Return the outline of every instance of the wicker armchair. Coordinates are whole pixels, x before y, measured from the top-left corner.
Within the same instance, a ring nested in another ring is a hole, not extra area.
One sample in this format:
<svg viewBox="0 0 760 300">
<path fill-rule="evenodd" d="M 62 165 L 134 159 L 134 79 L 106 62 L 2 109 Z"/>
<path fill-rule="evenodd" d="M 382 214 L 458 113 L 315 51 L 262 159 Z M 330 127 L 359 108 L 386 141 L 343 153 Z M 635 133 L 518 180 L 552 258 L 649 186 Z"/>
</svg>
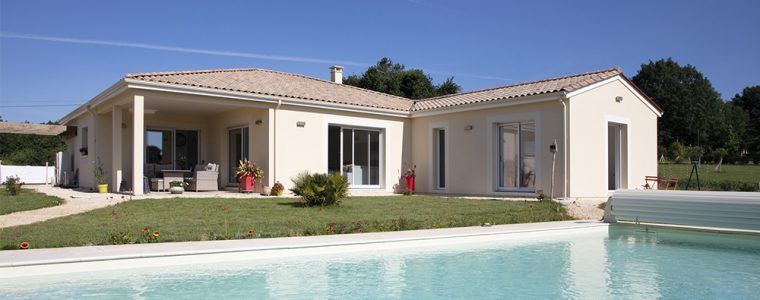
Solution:
<svg viewBox="0 0 760 300">
<path fill-rule="evenodd" d="M 219 168 L 218 164 L 209 163 L 204 165 L 196 165 L 193 173 L 191 177 L 186 180 L 189 184 L 187 188 L 188 191 L 217 191 L 218 189 Z"/>
</svg>

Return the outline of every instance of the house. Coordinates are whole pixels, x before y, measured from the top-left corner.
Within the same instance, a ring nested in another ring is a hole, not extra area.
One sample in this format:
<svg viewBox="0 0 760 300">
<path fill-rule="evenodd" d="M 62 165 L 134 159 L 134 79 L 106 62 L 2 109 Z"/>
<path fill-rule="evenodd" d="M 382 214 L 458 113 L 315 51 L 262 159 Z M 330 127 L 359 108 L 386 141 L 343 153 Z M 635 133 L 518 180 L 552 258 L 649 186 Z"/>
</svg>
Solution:
<svg viewBox="0 0 760 300">
<path fill-rule="evenodd" d="M 79 170 L 79 186 L 94 187 L 93 164 L 100 160 L 107 171 L 111 190 L 118 191 L 123 179 L 135 194 L 143 194 L 142 176 L 153 177 L 159 169 L 189 169 L 202 162 L 220 163 L 219 187 L 236 186 L 234 171 L 239 159 L 248 158 L 265 170 L 264 185 L 271 186 L 278 180 L 288 187 L 291 178 L 303 171 L 320 172 L 341 172 L 349 178 L 352 193 L 373 192 L 392 192 L 401 185 L 399 178 L 407 167 L 416 165 L 416 188 L 418 192 L 491 196 L 534 196 L 540 193 L 557 197 L 606 197 L 611 190 L 640 188 L 646 175 L 657 175 L 657 119 L 663 111 L 616 68 L 419 100 L 411 100 L 342 84 L 342 67 L 333 66 L 330 81 L 294 74 L 258 69 L 234 69 L 130 74 L 61 119 L 60 124 L 76 127 L 76 135 L 70 135 L 63 163 L 64 170 Z"/>
</svg>

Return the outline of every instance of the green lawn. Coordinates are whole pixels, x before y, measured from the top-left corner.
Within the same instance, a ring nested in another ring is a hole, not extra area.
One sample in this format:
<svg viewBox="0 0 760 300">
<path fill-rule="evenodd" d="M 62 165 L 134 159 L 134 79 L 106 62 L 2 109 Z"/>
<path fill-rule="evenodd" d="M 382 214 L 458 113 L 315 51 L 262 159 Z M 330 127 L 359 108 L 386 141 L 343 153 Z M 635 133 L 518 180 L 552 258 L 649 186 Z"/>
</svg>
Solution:
<svg viewBox="0 0 760 300">
<path fill-rule="evenodd" d="M 715 190 L 750 190 L 757 191 L 760 180 L 760 165 L 723 165 L 720 172 L 715 171 L 715 164 L 702 164 L 699 170 L 700 181 L 706 186 L 706 189 Z M 659 164 L 659 176 L 668 178 L 679 177 L 679 188 L 683 189 L 692 169 L 692 165 L 688 164 Z M 693 177 L 690 189 L 695 185 L 695 179 Z"/>
<path fill-rule="evenodd" d="M 0 215 L 8 214 L 13 212 L 30 210 L 59 205 L 63 202 L 61 199 L 26 189 L 22 189 L 18 195 L 12 196 L 8 194 L 7 190 L 4 187 L 0 189 Z"/>
<path fill-rule="evenodd" d="M 29 241 L 32 248 L 37 248 L 148 242 L 143 236 L 143 230 L 148 227 L 148 234 L 158 230 L 160 242 L 247 238 L 247 230 L 254 230 L 253 238 L 332 234 L 471 226 L 476 226 L 486 222 L 494 224 L 522 223 L 567 220 L 572 219 L 560 204 L 548 201 L 538 202 L 458 199 L 428 196 L 389 196 L 385 197 L 355 197 L 347 199 L 339 207 L 300 207 L 296 199 L 286 198 L 230 199 L 181 199 L 137 200 L 80 214 L 29 225 L 0 229 L 0 247 L 7 249 L 16 249 L 21 241 Z"/>
</svg>

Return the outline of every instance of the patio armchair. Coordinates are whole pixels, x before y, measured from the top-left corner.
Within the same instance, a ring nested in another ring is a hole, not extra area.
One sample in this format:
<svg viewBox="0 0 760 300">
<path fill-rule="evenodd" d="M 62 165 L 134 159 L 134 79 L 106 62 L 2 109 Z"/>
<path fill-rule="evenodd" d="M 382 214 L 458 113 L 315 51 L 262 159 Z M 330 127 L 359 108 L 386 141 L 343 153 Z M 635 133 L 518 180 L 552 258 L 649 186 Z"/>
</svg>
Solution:
<svg viewBox="0 0 760 300">
<path fill-rule="evenodd" d="M 217 164 L 210 163 L 203 165 L 196 165 L 193 172 L 191 177 L 186 180 L 189 184 L 187 188 L 188 191 L 218 191 L 219 165 Z"/>
</svg>

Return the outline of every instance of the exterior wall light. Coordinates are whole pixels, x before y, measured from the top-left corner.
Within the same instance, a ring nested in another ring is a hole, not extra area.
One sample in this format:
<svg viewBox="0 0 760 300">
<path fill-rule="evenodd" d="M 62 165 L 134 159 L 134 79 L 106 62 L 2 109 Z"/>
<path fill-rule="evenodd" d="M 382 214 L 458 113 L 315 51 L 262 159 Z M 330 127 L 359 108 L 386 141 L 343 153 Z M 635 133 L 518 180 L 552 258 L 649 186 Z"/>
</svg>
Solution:
<svg viewBox="0 0 760 300">
<path fill-rule="evenodd" d="M 623 97 L 621 96 L 617 96 L 615 99 L 615 101 L 619 103 L 623 101 Z"/>
<path fill-rule="evenodd" d="M 297 127 L 305 127 L 306 124 L 305 121 L 298 121 L 297 123 Z"/>
<path fill-rule="evenodd" d="M 466 125 L 464 128 L 465 131 L 471 131 L 473 128 L 473 126 L 471 125 Z"/>
</svg>

